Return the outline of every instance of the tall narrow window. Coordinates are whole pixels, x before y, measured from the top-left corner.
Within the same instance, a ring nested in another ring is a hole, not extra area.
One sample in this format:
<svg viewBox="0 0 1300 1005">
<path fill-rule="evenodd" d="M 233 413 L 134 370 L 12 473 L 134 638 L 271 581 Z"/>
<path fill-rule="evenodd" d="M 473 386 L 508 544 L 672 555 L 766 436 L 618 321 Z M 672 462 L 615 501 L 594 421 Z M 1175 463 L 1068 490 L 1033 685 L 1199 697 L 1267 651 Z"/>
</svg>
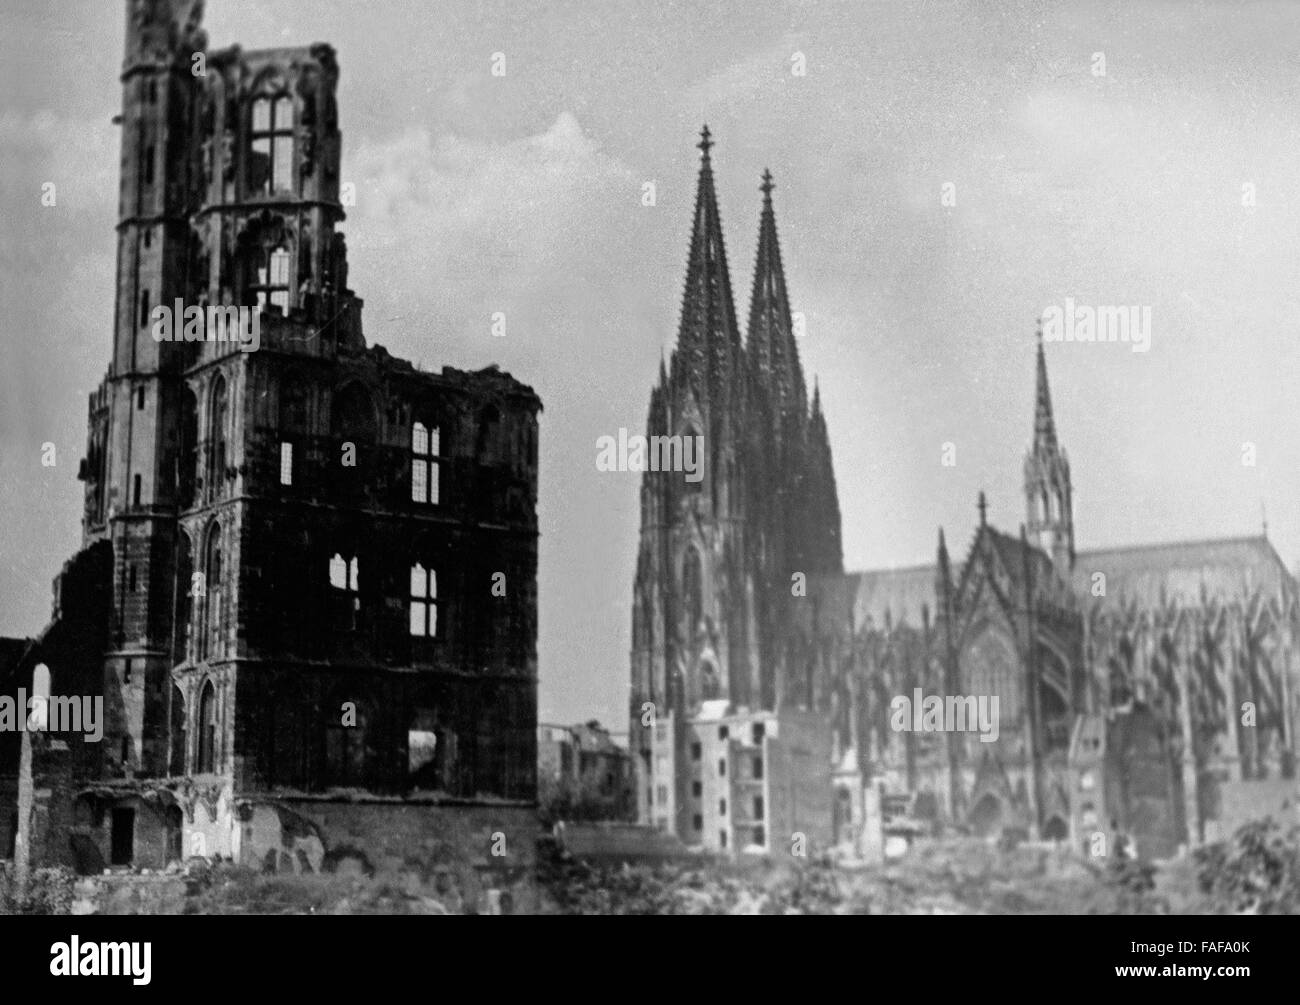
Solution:
<svg viewBox="0 0 1300 1005">
<path fill-rule="evenodd" d="M 205 623 L 201 638 L 202 657 L 219 654 L 223 621 L 223 596 L 222 555 L 219 525 L 214 524 L 208 533 L 205 555 Z"/>
<path fill-rule="evenodd" d="M 249 187 L 254 194 L 269 194 L 293 191 L 293 116 L 292 101 L 286 95 L 274 98 L 264 97 L 256 99 L 253 104 Z"/>
<path fill-rule="evenodd" d="M 331 590 L 333 595 L 332 610 L 335 626 L 346 631 L 354 631 L 357 626 L 360 603 L 358 579 L 358 559 L 354 556 L 349 560 L 336 553 L 329 562 L 329 575 Z"/>
<path fill-rule="evenodd" d="M 172 728 L 169 773 L 173 775 L 184 774 L 186 750 L 186 712 L 184 695 L 180 688 L 173 684 L 170 718 Z"/>
<path fill-rule="evenodd" d="M 437 570 L 427 570 L 419 563 L 411 568 L 410 633 L 413 637 L 422 637 L 435 638 L 438 633 L 437 585 Z"/>
<path fill-rule="evenodd" d="M 179 496 L 178 500 L 182 508 L 188 508 L 194 500 L 194 492 L 198 468 L 198 409 L 197 398 L 187 384 L 182 390 L 180 429 L 180 443 L 177 458 L 177 479 Z"/>
<path fill-rule="evenodd" d="M 412 501 L 434 505 L 438 504 L 440 497 L 440 467 L 438 459 L 440 452 L 440 428 L 436 426 L 428 427 L 417 421 L 412 428 Z"/>
<path fill-rule="evenodd" d="M 215 771 L 216 730 L 217 724 L 215 690 L 210 680 L 204 685 L 199 705 L 199 723 L 200 727 L 197 769 L 198 774 L 209 774 Z"/>
<path fill-rule="evenodd" d="M 144 326 L 148 324 L 150 312 L 150 291 L 146 288 L 141 290 L 139 301 L 139 325 Z"/>
<path fill-rule="evenodd" d="M 286 486 L 291 486 L 293 482 L 293 443 L 284 440 L 280 445 L 280 484 Z"/>
<path fill-rule="evenodd" d="M 224 482 L 227 463 L 227 424 L 228 408 L 227 387 L 224 377 L 218 376 L 213 388 L 211 398 L 209 433 L 210 448 L 208 490 L 211 497 L 218 494 Z"/>
<path fill-rule="evenodd" d="M 688 638 L 693 638 L 696 632 L 703 613 L 701 562 L 699 552 L 693 547 L 688 550 L 683 563 L 683 587 L 682 591 L 684 610 L 687 621 L 685 627 Z"/>
</svg>

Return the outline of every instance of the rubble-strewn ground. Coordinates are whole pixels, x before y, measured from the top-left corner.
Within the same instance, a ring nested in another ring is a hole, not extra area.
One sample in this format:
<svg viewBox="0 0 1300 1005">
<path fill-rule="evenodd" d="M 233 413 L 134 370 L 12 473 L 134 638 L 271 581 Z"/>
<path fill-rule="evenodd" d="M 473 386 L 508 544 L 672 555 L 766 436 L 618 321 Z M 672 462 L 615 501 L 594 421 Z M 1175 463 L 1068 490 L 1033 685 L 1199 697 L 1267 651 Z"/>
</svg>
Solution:
<svg viewBox="0 0 1300 1005">
<path fill-rule="evenodd" d="M 545 884 L 552 910 L 563 913 L 782 914 L 904 914 L 1113 913 L 1128 910 L 1134 898 L 1121 875 L 1059 851 L 1039 848 L 1005 850 L 976 839 L 919 842 L 905 857 L 877 867 L 854 867 L 821 861 L 771 860 L 741 865 L 727 863 L 597 866 L 573 860 L 552 862 Z"/>
<path fill-rule="evenodd" d="M 814 861 L 766 861 L 745 866 L 728 863 L 599 866 L 554 855 L 543 868 L 542 879 L 550 910 L 563 913 L 598 914 L 927 914 L 1300 913 L 1300 830 L 1284 834 L 1270 822 L 1244 826 L 1230 841 L 1199 850 L 1192 856 L 1155 866 L 1133 862 L 1088 862 L 1061 848 L 1026 845 L 1010 849 L 970 838 L 918 842 L 905 856 L 881 866 L 857 868 Z"/>
<path fill-rule="evenodd" d="M 1300 828 L 1284 833 L 1272 822 L 1244 826 L 1228 841 L 1197 850 L 1192 856 L 1155 866 L 1129 862 L 1086 862 L 1062 848 L 1026 845 L 1010 849 L 970 838 L 920 841 L 903 857 L 875 867 L 855 867 L 812 859 L 761 860 L 743 863 L 710 859 L 665 861 L 657 864 L 594 864 L 575 859 L 544 842 L 537 883 L 544 914 L 927 914 L 1300 913 Z M 163 873 L 119 873 L 97 877 L 76 877 L 66 870 L 37 870 L 24 903 L 14 902 L 10 875 L 0 868 L 0 913 L 263 914 L 450 914 L 484 912 L 486 905 L 468 902 L 439 877 L 408 873 L 388 879 L 354 875 L 268 875 L 230 865 L 194 860 Z"/>
</svg>

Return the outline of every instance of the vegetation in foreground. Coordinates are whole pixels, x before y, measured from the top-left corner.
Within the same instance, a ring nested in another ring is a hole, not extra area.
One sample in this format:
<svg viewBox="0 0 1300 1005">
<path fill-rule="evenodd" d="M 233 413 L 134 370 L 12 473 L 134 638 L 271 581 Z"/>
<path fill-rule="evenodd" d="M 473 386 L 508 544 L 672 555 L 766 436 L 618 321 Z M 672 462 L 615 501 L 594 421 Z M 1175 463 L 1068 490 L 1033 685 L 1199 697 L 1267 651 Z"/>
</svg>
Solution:
<svg viewBox="0 0 1300 1005">
<path fill-rule="evenodd" d="M 542 912 L 554 914 L 1218 914 L 1300 914 L 1300 826 L 1284 831 L 1270 820 L 1242 826 L 1229 840 L 1196 850 L 1191 857 L 1160 866 L 1130 861 L 1095 864 L 1037 846 L 1001 847 L 966 838 L 920 842 L 905 857 L 874 868 L 850 868 L 822 859 L 736 863 L 721 860 L 675 861 L 656 864 L 598 864 L 577 860 L 546 842 L 540 850 L 537 880 Z M 183 870 L 102 900 L 103 913 L 266 914 L 420 914 L 469 913 L 475 909 L 434 878 L 408 871 L 394 881 L 360 875 L 269 875 L 241 867 L 193 860 Z M 24 900 L 14 898 L 11 874 L 0 868 L 0 914 L 72 914 L 79 884 L 88 882 L 65 869 L 36 869 Z"/>
</svg>

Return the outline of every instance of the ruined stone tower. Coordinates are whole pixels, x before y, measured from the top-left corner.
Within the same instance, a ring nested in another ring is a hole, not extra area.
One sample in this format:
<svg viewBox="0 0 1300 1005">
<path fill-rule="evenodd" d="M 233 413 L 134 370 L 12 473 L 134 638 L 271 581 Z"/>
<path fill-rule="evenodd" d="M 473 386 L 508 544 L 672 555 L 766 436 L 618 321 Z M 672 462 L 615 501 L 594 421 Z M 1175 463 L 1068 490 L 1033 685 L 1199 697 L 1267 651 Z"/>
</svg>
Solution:
<svg viewBox="0 0 1300 1005">
<path fill-rule="evenodd" d="M 198 0 L 130 0 L 124 59 L 117 293 L 109 373 L 90 398 L 83 549 L 56 586 L 55 618 L 29 648 L 20 677 L 39 661 L 51 667 L 55 692 L 104 696 L 107 728 L 99 745 L 71 736 L 47 743 L 36 769 L 57 782 L 38 814 L 39 857 L 90 869 L 107 864 L 159 866 L 178 857 L 222 855 L 269 869 L 327 869 L 342 844 L 377 864 L 416 848 L 442 848 L 470 886 L 505 882 L 486 858 L 491 833 L 509 833 L 516 855 L 531 855 L 535 782 L 538 397 L 500 370 L 423 372 L 363 338 L 360 299 L 348 288 L 334 50 L 327 45 L 254 51 L 208 49 Z M 226 309 L 248 308 L 258 339 L 233 342 L 211 325 Z"/>
</svg>

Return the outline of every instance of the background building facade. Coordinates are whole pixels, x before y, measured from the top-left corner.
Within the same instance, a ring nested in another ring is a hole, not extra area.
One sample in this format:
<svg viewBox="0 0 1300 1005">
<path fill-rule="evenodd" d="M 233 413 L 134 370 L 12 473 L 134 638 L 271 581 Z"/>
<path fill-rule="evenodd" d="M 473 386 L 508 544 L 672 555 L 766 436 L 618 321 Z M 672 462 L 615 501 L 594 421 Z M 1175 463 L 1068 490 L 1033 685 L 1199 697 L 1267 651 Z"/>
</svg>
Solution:
<svg viewBox="0 0 1300 1005">
<path fill-rule="evenodd" d="M 1040 334 L 1031 445 L 1023 462 L 1025 516 L 1016 534 L 995 528 L 981 492 L 978 524 L 963 559 L 953 560 L 941 529 L 934 564 L 845 574 L 841 565 L 839 504 L 819 395 L 808 406 L 773 214 L 770 176 L 765 175 L 749 329 L 743 343 L 735 320 L 706 127 L 678 341 L 651 394 L 646 436 L 704 436 L 705 479 L 695 486 L 678 473 L 646 472 L 641 489 L 641 532 L 633 600 L 630 724 L 639 818 L 692 844 L 719 849 L 716 804 L 693 752 L 736 715 L 809 713 L 827 729 L 827 765 L 814 784 L 835 788 L 828 819 L 812 829 L 822 838 L 849 840 L 880 795 L 909 793 L 920 816 L 989 836 L 1009 831 L 1084 844 L 1122 831 L 1153 856 L 1214 837 L 1247 813 L 1296 806 L 1295 746 L 1300 678 L 1300 588 L 1265 536 L 1090 551 L 1077 547 L 1072 471 L 1056 427 Z M 896 731 L 890 725 L 892 700 L 922 694 L 999 697 L 998 739 L 984 743 L 976 732 Z"/>
</svg>

